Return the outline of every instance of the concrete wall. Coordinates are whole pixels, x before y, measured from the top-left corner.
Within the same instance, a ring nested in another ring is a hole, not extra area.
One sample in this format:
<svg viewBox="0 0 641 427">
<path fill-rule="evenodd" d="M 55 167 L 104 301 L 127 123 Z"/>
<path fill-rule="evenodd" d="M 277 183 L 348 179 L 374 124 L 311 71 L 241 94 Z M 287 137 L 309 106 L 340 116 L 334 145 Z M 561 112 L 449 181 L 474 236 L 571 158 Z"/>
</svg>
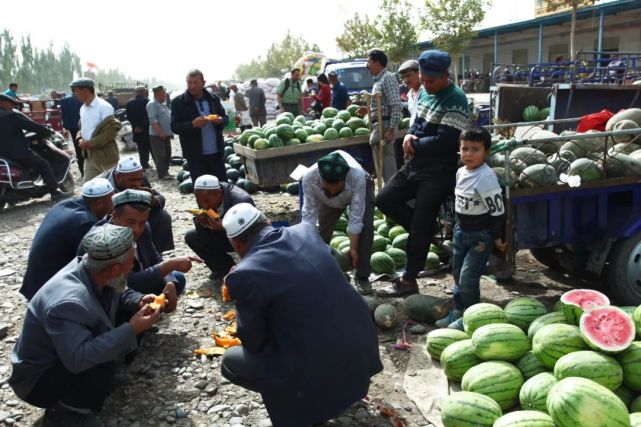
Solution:
<svg viewBox="0 0 641 427">
<path fill-rule="evenodd" d="M 641 52 L 641 10 L 634 10 L 615 15 L 605 16 L 603 37 L 605 42 L 604 49 L 611 47 L 620 52 Z M 527 49 L 527 57 L 528 63 L 538 63 L 538 28 L 519 32 L 500 35 L 498 45 L 498 59 L 500 64 L 512 64 L 514 50 L 521 49 Z M 483 72 L 490 72 L 487 60 L 494 61 L 494 37 L 474 39 L 465 53 L 466 57 L 465 70 L 477 70 Z M 567 52 L 564 56 L 565 60 L 569 58 L 570 32 L 570 23 L 543 28 L 543 39 L 542 62 L 550 62 L 551 48 L 557 45 L 567 45 Z M 596 50 L 596 41 L 598 37 L 599 17 L 595 17 L 577 22 L 575 45 L 575 50 Z M 608 41 L 614 44 L 608 47 Z M 486 61 L 484 70 L 484 56 Z"/>
</svg>

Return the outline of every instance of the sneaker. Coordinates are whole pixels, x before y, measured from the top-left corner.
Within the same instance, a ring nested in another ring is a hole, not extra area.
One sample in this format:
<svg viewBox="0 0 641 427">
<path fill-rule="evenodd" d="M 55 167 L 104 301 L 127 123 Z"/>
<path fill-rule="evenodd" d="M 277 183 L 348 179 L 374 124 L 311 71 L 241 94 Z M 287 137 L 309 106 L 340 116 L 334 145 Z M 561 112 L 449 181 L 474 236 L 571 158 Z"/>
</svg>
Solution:
<svg viewBox="0 0 641 427">
<path fill-rule="evenodd" d="M 359 277 L 355 274 L 353 274 L 354 283 L 355 283 L 357 291 L 362 295 L 367 295 L 372 293 L 372 288 L 371 283 L 370 283 L 368 278 L 365 278 Z"/>
<path fill-rule="evenodd" d="M 463 317 L 461 317 L 447 326 L 449 327 L 447 328 L 454 329 L 458 329 L 456 330 L 464 331 L 464 324 Z"/>
<path fill-rule="evenodd" d="M 451 310 L 446 316 L 439 320 L 435 321 L 435 326 L 439 328 L 445 328 L 462 317 L 461 313 L 457 310 Z"/>
</svg>

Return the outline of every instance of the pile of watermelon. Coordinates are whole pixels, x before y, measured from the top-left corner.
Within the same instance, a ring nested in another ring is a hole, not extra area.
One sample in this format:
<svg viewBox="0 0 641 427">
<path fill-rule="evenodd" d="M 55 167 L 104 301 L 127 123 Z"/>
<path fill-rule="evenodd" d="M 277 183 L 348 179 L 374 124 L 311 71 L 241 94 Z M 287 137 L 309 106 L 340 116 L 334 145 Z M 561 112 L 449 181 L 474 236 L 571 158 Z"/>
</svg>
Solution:
<svg viewBox="0 0 641 427">
<path fill-rule="evenodd" d="M 392 274 L 405 267 L 406 257 L 406 247 L 409 234 L 401 225 L 397 225 L 392 219 L 384 216 L 380 210 L 375 209 L 373 248 L 370 263 L 374 274 Z M 338 220 L 329 245 L 334 249 L 334 254 L 343 271 L 347 272 L 352 268 L 349 256 L 350 241 L 347 233 L 348 217 L 348 209 Z M 425 263 L 425 271 L 431 272 L 440 268 L 443 262 L 447 262 L 451 253 L 451 241 L 445 241 L 441 246 L 431 245 Z"/>
<path fill-rule="evenodd" d="M 570 139 L 578 133 L 571 131 L 563 131 L 560 135 L 536 126 L 516 128 L 515 137 L 519 140 L 526 140 L 531 143 L 511 150 L 507 159 L 503 151 L 488 157 L 489 166 L 493 167 L 502 184 L 520 188 L 529 188 L 555 185 L 563 183 L 561 179 L 562 174 L 569 176 L 579 176 L 582 183 L 609 178 L 632 177 L 641 178 L 641 147 L 632 135 L 617 136 L 608 139 L 596 137 L 581 139 Z M 631 108 L 622 111 L 613 116 L 606 125 L 606 131 L 630 130 L 641 127 L 641 109 Z M 558 136 L 568 136 L 567 142 L 550 142 L 539 143 L 535 141 Z M 524 112 L 530 118 L 534 117 L 535 106 L 528 106 Z M 510 174 L 506 172 L 506 161 L 509 161 Z M 588 131 L 584 134 L 594 133 L 597 131 Z"/>
<path fill-rule="evenodd" d="M 441 404 L 441 416 L 444 427 L 473 426 L 502 427 L 641 426 L 641 341 L 634 341 L 636 335 L 641 333 L 641 307 L 618 307 L 610 305 L 608 297 L 595 290 L 577 289 L 564 293 L 551 313 L 535 298 L 519 298 L 512 301 L 504 308 L 488 303 L 479 303 L 467 309 L 463 317 L 466 332 L 452 329 L 437 329 L 427 334 L 427 351 L 433 360 L 438 361 L 449 380 L 460 383 L 463 391 L 450 394 Z"/>
<path fill-rule="evenodd" d="M 233 145 L 234 139 L 225 139 L 224 153 L 226 173 L 228 183 L 233 184 L 243 189 L 252 195 L 260 189 L 256 184 L 245 178 L 245 169 L 242 158 L 234 153 Z M 190 176 L 188 162 L 185 160 L 183 164 L 183 170 L 176 175 L 179 191 L 184 194 L 188 194 L 193 192 L 193 183 Z"/>
</svg>

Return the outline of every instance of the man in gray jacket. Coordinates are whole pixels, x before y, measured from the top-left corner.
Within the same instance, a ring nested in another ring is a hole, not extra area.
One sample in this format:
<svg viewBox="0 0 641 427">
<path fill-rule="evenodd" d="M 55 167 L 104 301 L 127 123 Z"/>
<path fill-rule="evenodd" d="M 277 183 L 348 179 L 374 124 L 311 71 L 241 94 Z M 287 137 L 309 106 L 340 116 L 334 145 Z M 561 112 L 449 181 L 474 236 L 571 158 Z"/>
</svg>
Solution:
<svg viewBox="0 0 641 427">
<path fill-rule="evenodd" d="M 137 348 L 136 335 L 148 329 L 160 319 L 160 308 L 151 309 L 149 304 L 155 300 L 155 295 L 143 295 L 127 288 L 127 275 L 134 265 L 133 232 L 128 228 L 107 224 L 90 233 L 81 240 L 87 255 L 73 260 L 52 278 L 38 291 L 29 304 L 20 337 L 11 356 L 13 370 L 9 383 L 16 395 L 29 404 L 46 409 L 43 424 L 47 426 L 102 426 L 96 415 L 101 409 L 113 380 L 115 363 Z M 129 322 L 114 327 L 115 314 L 118 307 L 125 307 L 135 313 Z"/>
</svg>

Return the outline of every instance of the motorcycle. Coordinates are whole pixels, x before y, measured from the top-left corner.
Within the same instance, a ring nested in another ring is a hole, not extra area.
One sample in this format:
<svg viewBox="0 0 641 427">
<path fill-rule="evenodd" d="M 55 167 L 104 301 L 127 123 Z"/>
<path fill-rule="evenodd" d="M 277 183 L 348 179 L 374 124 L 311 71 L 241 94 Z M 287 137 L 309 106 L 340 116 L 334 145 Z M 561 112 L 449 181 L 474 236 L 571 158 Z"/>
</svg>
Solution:
<svg viewBox="0 0 641 427">
<path fill-rule="evenodd" d="M 133 140 L 133 130 L 130 122 L 126 120 L 121 121 L 122 126 L 117 135 L 117 140 L 123 144 L 123 152 L 137 151 L 137 144 Z"/>
<path fill-rule="evenodd" d="M 8 205 L 12 205 L 26 200 L 40 198 L 51 193 L 38 173 L 6 158 L 0 156 L 0 212 Z M 32 150 L 47 160 L 51 165 L 61 193 L 68 198 L 74 194 L 75 184 L 70 168 L 77 161 L 69 148 L 65 139 L 59 132 L 39 141 L 35 133 L 30 132 L 24 135 L 30 143 Z"/>
</svg>

